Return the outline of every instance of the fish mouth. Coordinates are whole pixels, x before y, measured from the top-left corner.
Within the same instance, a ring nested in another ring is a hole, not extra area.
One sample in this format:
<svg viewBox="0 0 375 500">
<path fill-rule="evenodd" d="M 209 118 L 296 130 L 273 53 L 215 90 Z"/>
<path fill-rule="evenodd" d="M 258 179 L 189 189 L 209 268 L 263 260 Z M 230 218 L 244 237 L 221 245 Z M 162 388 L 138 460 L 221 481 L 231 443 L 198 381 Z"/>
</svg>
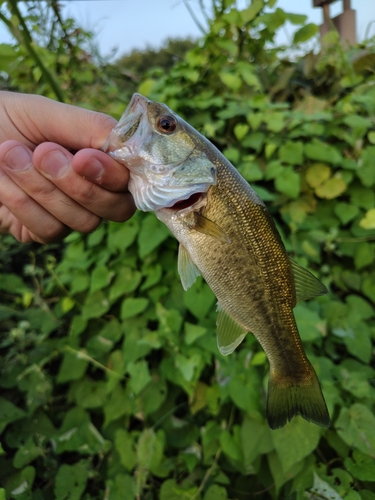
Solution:
<svg viewBox="0 0 375 500">
<path fill-rule="evenodd" d="M 110 134 L 102 148 L 103 151 L 118 160 L 121 160 L 122 150 L 126 147 L 125 143 L 133 137 L 137 131 L 141 123 L 143 116 L 147 115 L 147 106 L 150 101 L 140 94 L 134 93 L 125 111 L 119 121 Z"/>
<path fill-rule="evenodd" d="M 198 192 L 191 195 L 191 196 L 186 199 L 178 201 L 172 206 L 167 208 L 170 210 L 176 211 L 180 211 L 191 207 L 197 203 L 200 202 L 205 193 L 201 192 Z"/>
</svg>

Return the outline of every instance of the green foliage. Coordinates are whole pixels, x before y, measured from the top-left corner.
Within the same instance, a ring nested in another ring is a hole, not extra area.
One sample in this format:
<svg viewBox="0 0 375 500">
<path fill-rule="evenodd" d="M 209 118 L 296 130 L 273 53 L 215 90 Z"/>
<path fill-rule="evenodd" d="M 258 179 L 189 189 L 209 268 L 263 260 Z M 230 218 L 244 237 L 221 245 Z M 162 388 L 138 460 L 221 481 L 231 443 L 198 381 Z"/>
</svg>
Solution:
<svg viewBox="0 0 375 500">
<path fill-rule="evenodd" d="M 324 50 L 293 61 L 272 43 L 276 30 L 288 20 L 298 26 L 294 41 L 299 45 L 317 31 L 302 18 L 273 7 L 274 2 L 258 0 L 239 11 L 231 1 L 215 2 L 215 17 L 205 38 L 166 74 L 151 70 L 138 89 L 171 106 L 218 145 L 267 203 L 293 259 L 313 270 L 331 290 L 329 295 L 297 305 L 295 313 L 306 350 L 318 374 L 333 422 L 331 429 L 322 429 L 297 418 L 280 430 L 270 431 L 265 420 L 265 392 L 269 368 L 263 351 L 250 334 L 232 356 L 221 357 L 215 341 L 215 297 L 201 279 L 185 294 L 177 277 L 177 243 L 152 214 L 137 214 L 126 224 L 106 223 L 90 235 L 71 234 L 62 246 L 17 245 L 9 236 L 0 238 L 0 327 L 1 331 L 0 406 L 0 498 L 41 499 L 193 499 L 197 500 L 263 498 L 371 500 L 375 498 L 374 342 L 375 328 L 374 116 L 375 106 L 374 75 L 366 62 L 375 52 L 374 40 L 344 53 L 335 35 L 329 34 Z M 62 86 L 72 78 L 74 91 L 64 90 L 67 101 L 80 102 L 84 94 L 90 108 L 109 103 L 107 111 L 117 116 L 125 106 L 125 94 L 111 81 L 78 80 L 74 58 L 63 63 L 58 36 L 48 56 L 42 39 L 38 39 L 43 61 L 51 60 L 56 79 Z M 23 66 L 38 67 L 30 55 L 7 67 L 8 81 L 21 90 L 53 94 L 45 76 L 26 82 Z M 25 45 L 0 46 L 1 64 L 8 64 L 14 52 L 24 55 Z M 84 61 L 93 75 L 102 74 L 100 62 Z M 82 55 L 81 40 L 77 40 L 76 52 Z M 25 19 L 36 30 L 35 19 Z"/>
</svg>

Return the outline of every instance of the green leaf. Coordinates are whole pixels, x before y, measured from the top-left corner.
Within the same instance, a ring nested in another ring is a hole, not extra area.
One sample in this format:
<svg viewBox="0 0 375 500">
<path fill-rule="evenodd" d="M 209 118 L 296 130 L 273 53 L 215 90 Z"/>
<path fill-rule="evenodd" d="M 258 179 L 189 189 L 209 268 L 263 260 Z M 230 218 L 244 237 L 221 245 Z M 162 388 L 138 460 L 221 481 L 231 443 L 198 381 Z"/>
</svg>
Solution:
<svg viewBox="0 0 375 500">
<path fill-rule="evenodd" d="M 348 115 L 344 117 L 343 122 L 348 126 L 355 129 L 362 129 L 363 133 L 360 135 L 364 135 L 364 134 L 367 130 L 367 129 L 372 127 L 372 122 L 368 119 L 358 115 Z"/>
<path fill-rule="evenodd" d="M 142 260 L 145 257 L 158 247 L 163 241 L 171 235 L 167 227 L 159 221 L 157 219 L 155 215 L 150 213 L 151 214 L 147 214 L 142 222 L 141 229 L 138 236 L 139 256 Z"/>
<path fill-rule="evenodd" d="M 105 382 L 101 381 L 95 381 L 88 378 L 85 378 L 74 386 L 74 390 L 71 392 L 71 396 L 73 396 L 79 406 L 83 408 L 95 408 L 102 407 L 105 402 L 106 398 L 106 386 Z"/>
<path fill-rule="evenodd" d="M 242 84 L 242 82 L 241 78 L 237 75 L 232 73 L 226 72 L 221 72 L 220 74 L 219 72 L 219 77 L 223 84 L 229 88 L 231 90 L 238 91 Z"/>
<path fill-rule="evenodd" d="M 314 472 L 314 482 L 313 486 L 310 491 L 306 493 L 306 497 L 310 500 L 319 500 L 323 499 L 336 500 L 344 500 L 337 492 L 337 491 L 326 482 L 324 481 Z"/>
<path fill-rule="evenodd" d="M 112 279 L 115 274 L 113 271 L 109 271 L 107 267 L 103 265 L 97 265 L 94 269 L 91 275 L 91 280 L 90 293 L 100 290 L 108 286 Z"/>
<path fill-rule="evenodd" d="M 305 15 L 299 14 L 285 13 L 287 20 L 296 25 L 305 23 L 307 19 L 307 16 Z"/>
<path fill-rule="evenodd" d="M 87 471 L 86 466 L 82 463 L 77 463 L 73 465 L 65 464 L 61 465 L 57 473 L 55 480 L 54 492 L 55 494 L 56 500 L 80 500 L 86 486 L 87 478 Z"/>
<path fill-rule="evenodd" d="M 118 251 L 122 252 L 129 247 L 135 240 L 139 230 L 139 222 L 135 216 L 125 223 L 120 223 L 110 222 L 108 232 L 108 249 L 112 252 Z"/>
<path fill-rule="evenodd" d="M 353 455 L 353 461 L 351 458 L 347 457 L 344 462 L 346 469 L 357 479 L 361 481 L 374 481 L 375 477 L 375 464 L 373 459 L 357 450 L 354 450 Z"/>
<path fill-rule="evenodd" d="M 371 144 L 375 144 L 375 131 L 372 131 L 368 133 L 368 139 Z"/>
<path fill-rule="evenodd" d="M 345 183 L 340 177 L 334 177 L 329 179 L 325 182 L 316 188 L 315 193 L 321 198 L 329 199 L 333 199 L 338 197 L 345 191 L 347 187 Z"/>
<path fill-rule="evenodd" d="M 7 274 L 0 273 L 0 289 L 8 293 L 15 294 L 22 294 L 31 291 L 26 285 L 20 276 L 11 273 Z"/>
<path fill-rule="evenodd" d="M 176 354 L 175 360 L 176 366 L 182 374 L 185 379 L 189 382 L 193 379 L 195 370 L 197 366 L 201 364 L 201 357 L 197 352 L 187 358 L 180 354 Z"/>
<path fill-rule="evenodd" d="M 106 500 L 134 500 L 136 494 L 134 480 L 131 476 L 127 474 L 120 473 L 115 476 L 114 482 L 112 479 L 107 481 L 106 486 Z"/>
<path fill-rule="evenodd" d="M 375 245 L 367 242 L 360 242 L 356 247 L 355 256 L 354 260 L 356 269 L 361 269 L 373 263 L 375 255 Z"/>
<path fill-rule="evenodd" d="M 288 140 L 285 144 L 280 147 L 279 152 L 279 160 L 294 165 L 302 165 L 303 161 L 303 143 L 297 141 L 293 142 Z"/>
<path fill-rule="evenodd" d="M 186 344 L 189 345 L 193 344 L 195 341 L 207 333 L 207 329 L 199 325 L 195 325 L 187 322 L 185 322 L 185 337 L 184 339 Z"/>
<path fill-rule="evenodd" d="M 295 464 L 310 454 L 318 445 L 320 438 L 320 428 L 317 426 L 308 422 L 300 417 L 295 417 L 291 422 L 280 429 L 273 431 L 272 436 L 275 449 L 285 473 Z"/>
<path fill-rule="evenodd" d="M 375 424 L 375 418 L 371 410 L 364 405 L 359 403 L 355 403 L 349 408 L 341 408 L 340 414 L 335 424 L 336 429 L 338 434 L 348 445 L 356 448 L 366 455 L 373 457 L 375 456 L 375 436 L 374 432 Z"/>
<path fill-rule="evenodd" d="M 314 160 L 332 164 L 336 165 L 340 163 L 342 159 L 341 155 L 334 146 L 325 143 L 315 138 L 311 142 L 306 144 L 304 147 L 304 152 L 307 158 Z"/>
<path fill-rule="evenodd" d="M 366 212 L 365 217 L 360 220 L 359 223 L 360 226 L 365 229 L 375 229 L 375 208 L 372 208 Z"/>
<path fill-rule="evenodd" d="M 135 394 L 138 394 L 152 381 L 149 371 L 147 362 L 144 360 L 133 362 L 134 363 L 129 363 L 127 370 L 131 377 L 130 383 L 130 387 L 131 387 Z"/>
<path fill-rule="evenodd" d="M 6 486 L 7 491 L 11 494 L 13 498 L 18 498 L 21 500 L 29 500 L 32 496 L 32 489 L 36 474 L 35 468 L 31 466 L 27 466 L 21 471 L 16 474 L 12 475 L 7 481 Z"/>
<path fill-rule="evenodd" d="M 128 266 L 124 266 L 119 269 L 116 273 L 116 277 L 110 288 L 109 293 L 109 297 L 110 301 L 115 300 L 125 294 L 130 293 L 135 291 L 139 285 L 142 279 L 142 274 Z"/>
<path fill-rule="evenodd" d="M 216 484 L 212 484 L 207 490 L 204 496 L 203 500 L 225 500 L 228 498 L 226 489 L 223 487 Z"/>
<path fill-rule="evenodd" d="M 85 455 L 90 454 L 102 453 L 108 451 L 110 443 L 105 440 L 91 421 L 88 413 L 79 407 L 74 407 L 65 414 L 63 423 L 54 440 L 56 447 L 56 453 L 59 454 L 68 451 L 74 451 Z"/>
<path fill-rule="evenodd" d="M 26 412 L 20 409 L 12 403 L 6 399 L 0 396 L 0 433 L 2 433 L 6 426 L 10 423 L 18 420 L 26 416 Z"/>
<path fill-rule="evenodd" d="M 246 117 L 247 120 L 254 132 L 255 131 L 259 128 L 259 127 L 262 122 L 264 117 L 262 113 L 260 113 L 250 112 Z"/>
<path fill-rule="evenodd" d="M 220 435 L 220 443 L 224 453 L 227 457 L 240 464 L 243 460 L 243 456 L 240 441 L 240 433 L 239 435 L 240 430 L 238 426 L 234 426 L 232 430 L 232 434 L 229 430 L 223 430 Z"/>
<path fill-rule="evenodd" d="M 108 299 L 103 292 L 99 290 L 87 296 L 85 303 L 82 308 L 82 316 L 85 320 L 94 318 L 98 318 L 102 316 L 107 312 L 110 307 L 110 303 Z"/>
<path fill-rule="evenodd" d="M 299 303 L 294 310 L 294 314 L 302 341 L 312 341 L 316 339 L 322 338 L 323 331 L 324 333 L 326 329 L 325 322 L 322 320 L 317 312 L 311 309 L 304 303 Z"/>
<path fill-rule="evenodd" d="M 213 293 L 206 283 L 204 283 L 199 277 L 196 282 L 188 291 L 184 293 L 183 298 L 185 304 L 188 310 L 198 319 L 203 319 L 208 313 L 215 301 L 215 297 Z"/>
<path fill-rule="evenodd" d="M 318 33 L 319 27 L 316 25 L 312 23 L 308 23 L 308 24 L 304 26 L 295 32 L 293 39 L 293 44 L 296 44 L 306 42 Z"/>
<path fill-rule="evenodd" d="M 309 185 L 310 186 L 315 189 L 325 183 L 331 176 L 331 171 L 330 167 L 322 163 L 316 163 L 309 167 L 306 172 L 306 180 Z"/>
<path fill-rule="evenodd" d="M 300 178 L 298 174 L 293 171 L 292 167 L 284 167 L 282 172 L 275 180 L 275 186 L 278 191 L 284 194 L 289 197 L 294 199 L 298 197 L 300 190 Z"/>
<path fill-rule="evenodd" d="M 135 298 L 129 297 L 122 302 L 120 314 L 121 319 L 124 320 L 136 316 L 141 313 L 145 311 L 149 303 L 149 299 L 141 297 L 139 298 Z"/>
<path fill-rule="evenodd" d="M 36 445 L 34 441 L 34 436 L 29 436 L 24 444 L 19 447 L 14 457 L 13 463 L 14 467 L 18 468 L 22 468 L 31 462 L 36 458 L 40 456 L 44 455 L 44 451 L 42 447 Z"/>
<path fill-rule="evenodd" d="M 79 358 L 79 351 L 75 354 L 70 352 L 66 352 L 64 356 L 59 372 L 57 376 L 57 383 L 65 383 L 69 381 L 81 379 L 84 374 L 86 370 L 88 365 L 88 360 Z"/>
<path fill-rule="evenodd" d="M 342 224 L 345 225 L 352 220 L 357 216 L 359 212 L 359 208 L 357 206 L 342 202 L 337 202 L 334 206 L 334 211 L 335 215 L 339 218 Z M 374 221 L 374 229 L 375 227 L 375 219 Z"/>
<path fill-rule="evenodd" d="M 234 128 L 234 133 L 237 139 L 240 141 L 245 137 L 249 130 L 249 126 L 246 124 L 236 124 L 236 125 Z"/>
<path fill-rule="evenodd" d="M 116 432 L 114 441 L 115 447 L 120 457 L 121 464 L 130 472 L 135 467 L 137 460 L 135 449 L 135 444 L 133 438 L 127 430 L 119 428 Z"/>
<path fill-rule="evenodd" d="M 251 5 L 247 8 L 242 10 L 241 13 L 242 20 L 243 24 L 246 24 L 254 19 L 257 15 L 262 9 L 264 5 L 264 4 L 263 0 L 254 0 Z"/>
<path fill-rule="evenodd" d="M 188 486 L 184 488 L 176 483 L 175 479 L 168 479 L 162 483 L 159 500 L 189 500 L 193 497 L 196 492 L 198 488 L 195 486 Z"/>
</svg>

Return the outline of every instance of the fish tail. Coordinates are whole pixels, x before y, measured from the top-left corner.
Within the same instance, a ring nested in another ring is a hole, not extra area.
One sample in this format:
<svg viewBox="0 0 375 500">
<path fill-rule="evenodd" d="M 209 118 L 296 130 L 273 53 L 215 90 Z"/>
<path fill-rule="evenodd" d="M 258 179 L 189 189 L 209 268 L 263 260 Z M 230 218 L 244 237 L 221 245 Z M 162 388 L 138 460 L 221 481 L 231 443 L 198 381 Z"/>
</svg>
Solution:
<svg viewBox="0 0 375 500">
<path fill-rule="evenodd" d="M 304 376 L 296 378 L 288 376 L 286 377 L 281 376 L 276 372 L 270 374 L 267 404 L 267 417 L 268 423 L 271 429 L 276 429 L 282 427 L 296 415 L 300 415 L 308 421 L 323 427 L 329 427 L 330 423 L 330 418 L 317 376 L 311 363 Z"/>
</svg>

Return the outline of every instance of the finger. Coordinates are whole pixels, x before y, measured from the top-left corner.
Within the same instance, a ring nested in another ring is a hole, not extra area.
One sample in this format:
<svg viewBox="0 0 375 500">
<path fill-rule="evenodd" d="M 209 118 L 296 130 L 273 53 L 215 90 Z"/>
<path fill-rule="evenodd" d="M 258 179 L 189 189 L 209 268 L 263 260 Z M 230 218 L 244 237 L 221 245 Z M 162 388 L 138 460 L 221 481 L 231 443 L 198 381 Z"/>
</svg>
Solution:
<svg viewBox="0 0 375 500">
<path fill-rule="evenodd" d="M 39 173 L 34 167 L 30 150 L 16 141 L 8 141 L 0 146 L 0 161 L 2 161 L 2 168 L 9 178 L 25 193 L 33 200 L 63 224 L 75 230 L 83 232 L 89 232 L 95 229 L 99 225 L 101 221 L 100 217 L 94 214 L 69 197 L 63 192 L 52 182 Z M 61 158 L 57 158 L 57 161 L 52 165 L 56 172 L 60 169 L 69 167 L 68 151 L 62 160 L 68 164 L 61 163 Z"/>
<path fill-rule="evenodd" d="M 75 154 L 72 161 L 73 170 L 80 176 L 85 178 L 95 183 L 112 192 L 124 192 L 128 190 L 127 188 L 129 179 L 129 170 L 109 156 L 101 151 L 90 149 L 83 149 Z"/>
<path fill-rule="evenodd" d="M 63 224 L 31 198 L 18 186 L 12 180 L 4 171 L 0 163 L 0 197 L 2 206 L 1 208 L 0 219 L 1 226 L 6 228 L 12 235 L 22 242 L 36 241 L 42 243 L 53 242 L 64 238 L 71 230 Z"/>
<path fill-rule="evenodd" d="M 59 145 L 51 143 L 44 143 L 37 147 L 33 155 L 33 159 L 36 169 L 47 179 L 51 182 L 62 192 L 81 206 L 100 217 L 119 222 L 127 220 L 132 216 L 135 210 L 133 198 L 129 192 L 112 192 L 104 188 L 77 174 L 73 169 L 71 163 L 73 159 L 72 155 Z M 107 160 L 107 154 L 96 152 L 100 153 L 96 158 L 97 163 L 94 169 L 106 168 L 105 165 L 99 165 L 99 159 L 104 157 L 106 164 L 111 165 L 110 170 L 114 171 L 113 162 Z M 108 174 L 99 174 L 104 178 L 108 178 Z M 125 186 L 127 180 L 123 180 L 121 185 Z M 125 179 L 127 179 L 126 169 L 124 169 L 125 173 Z M 117 178 L 119 177 L 118 170 L 116 172 Z M 79 158 L 77 163 L 80 164 Z"/>
<path fill-rule="evenodd" d="M 8 115 L 12 117 L 12 123 L 19 132 L 19 136 L 13 138 L 21 141 L 27 139 L 29 148 L 46 141 L 56 142 L 69 149 L 78 150 L 84 148 L 100 149 L 117 122 L 111 116 L 77 107 L 57 102 L 41 96 L 19 94 L 11 92 L 2 92 L 2 103 Z"/>
</svg>

